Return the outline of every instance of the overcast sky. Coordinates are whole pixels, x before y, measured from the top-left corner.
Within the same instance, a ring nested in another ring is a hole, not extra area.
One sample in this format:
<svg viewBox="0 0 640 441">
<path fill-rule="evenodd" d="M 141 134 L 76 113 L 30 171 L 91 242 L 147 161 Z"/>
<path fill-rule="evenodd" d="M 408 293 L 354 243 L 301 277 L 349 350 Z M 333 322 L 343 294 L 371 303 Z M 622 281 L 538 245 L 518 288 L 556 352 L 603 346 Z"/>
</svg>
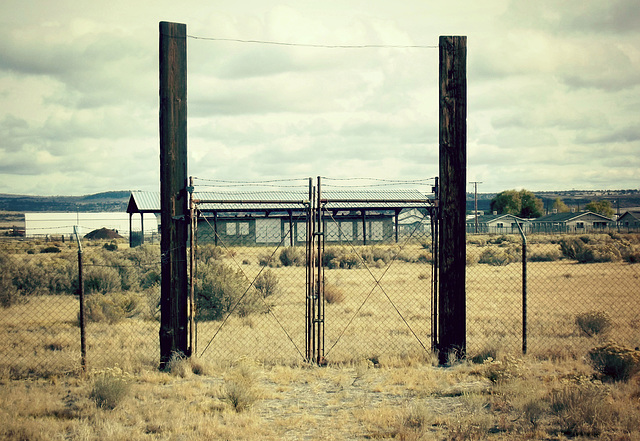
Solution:
<svg viewBox="0 0 640 441">
<path fill-rule="evenodd" d="M 258 180 L 323 176 L 336 178 L 425 179 L 438 175 L 438 48 L 380 48 L 334 49 L 207 40 L 203 38 L 254 40 L 317 45 L 363 45 L 436 46 L 440 35 L 468 36 L 468 181 L 481 181 L 479 192 L 496 192 L 508 189 L 551 190 L 640 188 L 640 2 L 636 0 L 538 0 L 534 1 L 328 0 L 139 1 L 3 0 L 0 4 L 0 193 L 47 195 L 81 195 L 110 190 L 159 190 L 158 79 L 158 29 L 160 20 L 186 23 L 188 38 L 188 132 L 189 174 L 201 179 Z"/>
</svg>

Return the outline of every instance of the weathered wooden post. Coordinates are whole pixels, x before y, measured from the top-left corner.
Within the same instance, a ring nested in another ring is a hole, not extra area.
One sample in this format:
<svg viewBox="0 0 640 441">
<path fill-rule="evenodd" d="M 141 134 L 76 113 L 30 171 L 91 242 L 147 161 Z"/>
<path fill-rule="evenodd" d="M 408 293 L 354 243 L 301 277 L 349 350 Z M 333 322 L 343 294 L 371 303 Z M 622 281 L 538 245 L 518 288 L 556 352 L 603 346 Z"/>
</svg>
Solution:
<svg viewBox="0 0 640 441">
<path fill-rule="evenodd" d="M 159 114 L 160 136 L 161 223 L 161 323 L 159 335 L 160 339 L 160 368 L 164 369 L 173 354 L 187 355 L 188 314 L 187 243 L 188 212 L 187 175 L 187 75 L 186 40 L 186 24 L 159 22 L 159 76 L 160 110 Z"/>
<path fill-rule="evenodd" d="M 466 255 L 465 229 L 466 193 L 466 119 L 467 111 L 466 98 L 467 94 L 466 77 L 466 36 L 441 36 L 439 40 L 440 68 L 440 128 L 439 132 L 440 180 L 440 193 L 439 263 L 438 340 L 439 364 L 447 364 L 450 357 L 463 358 L 466 353 L 466 302 L 465 279 Z"/>
</svg>

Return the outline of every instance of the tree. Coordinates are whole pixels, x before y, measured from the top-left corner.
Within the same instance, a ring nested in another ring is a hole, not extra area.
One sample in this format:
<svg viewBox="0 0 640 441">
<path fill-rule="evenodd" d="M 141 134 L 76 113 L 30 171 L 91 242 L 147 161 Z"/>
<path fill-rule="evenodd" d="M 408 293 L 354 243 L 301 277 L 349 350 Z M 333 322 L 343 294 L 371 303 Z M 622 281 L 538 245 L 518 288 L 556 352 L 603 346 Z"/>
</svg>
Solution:
<svg viewBox="0 0 640 441">
<path fill-rule="evenodd" d="M 519 191 L 515 190 L 507 190 L 500 193 L 491 201 L 491 210 L 500 214 L 511 214 L 526 218 L 540 217 L 543 211 L 544 205 L 542 200 L 538 198 L 531 192 L 523 189 Z"/>
<path fill-rule="evenodd" d="M 563 202 L 561 198 L 557 197 L 554 201 L 553 206 L 552 204 L 552 209 L 559 213 L 569 212 L 570 210 L 568 206 Z"/>
<path fill-rule="evenodd" d="M 520 198 L 519 193 L 515 190 L 507 190 L 500 193 L 493 198 L 490 203 L 491 211 L 500 214 L 519 214 L 520 208 Z"/>
<path fill-rule="evenodd" d="M 614 210 L 610 202 L 606 200 L 601 200 L 599 201 L 592 201 L 586 205 L 585 209 L 592 212 L 596 213 L 601 214 L 607 217 L 612 218 L 614 214 Z"/>
</svg>

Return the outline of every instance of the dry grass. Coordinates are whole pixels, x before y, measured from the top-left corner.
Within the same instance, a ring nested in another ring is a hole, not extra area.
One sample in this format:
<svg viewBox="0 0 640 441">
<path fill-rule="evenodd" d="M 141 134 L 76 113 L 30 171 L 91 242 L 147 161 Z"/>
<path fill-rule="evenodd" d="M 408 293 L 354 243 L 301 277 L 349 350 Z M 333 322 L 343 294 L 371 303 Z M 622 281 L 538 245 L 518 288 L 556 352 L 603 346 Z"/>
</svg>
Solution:
<svg viewBox="0 0 640 441">
<path fill-rule="evenodd" d="M 186 376 L 143 370 L 138 375 L 128 375 L 129 392 L 119 397 L 115 406 L 98 406 L 93 398 L 94 375 L 54 377 L 47 380 L 4 380 L 0 382 L 0 438 L 9 440 L 30 439 L 55 439 L 64 432 L 64 438 L 73 440 L 100 439 L 244 439 L 248 440 L 313 439 L 396 439 L 413 440 L 436 439 L 564 439 L 578 435 L 584 439 L 640 439 L 640 379 L 636 377 L 625 383 L 603 384 L 593 379 L 591 367 L 578 360 L 555 362 L 525 358 L 512 363 L 513 375 L 494 383 L 489 380 L 488 364 L 461 363 L 445 369 L 425 364 L 400 365 L 395 359 L 391 365 L 363 360 L 354 364 L 323 367 L 278 365 L 265 366 L 245 358 L 236 363 L 209 366 L 208 374 Z"/>
</svg>

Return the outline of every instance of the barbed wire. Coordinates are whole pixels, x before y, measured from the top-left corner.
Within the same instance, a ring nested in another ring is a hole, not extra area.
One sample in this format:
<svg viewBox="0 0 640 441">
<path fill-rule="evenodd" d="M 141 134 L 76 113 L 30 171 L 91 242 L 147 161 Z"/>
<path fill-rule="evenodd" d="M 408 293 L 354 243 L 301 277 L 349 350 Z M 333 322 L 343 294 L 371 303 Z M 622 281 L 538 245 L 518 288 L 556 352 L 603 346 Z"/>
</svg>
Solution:
<svg viewBox="0 0 640 441">
<path fill-rule="evenodd" d="M 379 44 L 344 45 L 326 44 L 320 44 L 302 43 L 249 39 L 222 38 L 220 37 L 203 37 L 191 35 L 187 35 L 187 38 L 198 40 L 228 42 L 248 44 L 254 44 L 273 45 L 295 47 L 317 48 L 332 49 L 410 49 L 435 49 L 439 47 L 438 45 L 401 45 Z"/>
</svg>

